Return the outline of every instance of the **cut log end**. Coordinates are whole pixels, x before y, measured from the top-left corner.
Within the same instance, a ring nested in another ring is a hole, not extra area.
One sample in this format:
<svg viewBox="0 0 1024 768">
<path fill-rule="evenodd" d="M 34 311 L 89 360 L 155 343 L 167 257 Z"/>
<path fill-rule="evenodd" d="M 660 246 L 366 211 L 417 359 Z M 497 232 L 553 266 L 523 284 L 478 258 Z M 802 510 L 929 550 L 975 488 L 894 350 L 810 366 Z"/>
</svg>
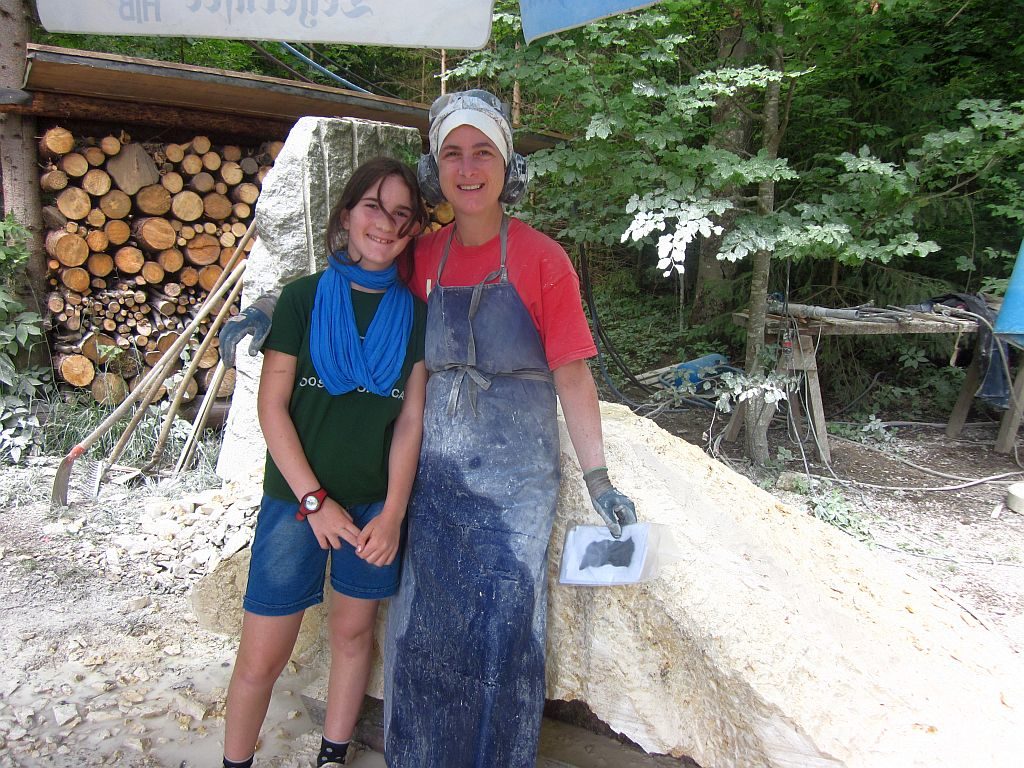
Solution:
<svg viewBox="0 0 1024 768">
<path fill-rule="evenodd" d="M 98 404 L 106 406 L 116 406 L 121 404 L 128 395 L 129 389 L 127 384 L 121 375 L 111 372 L 102 372 L 95 375 L 91 385 L 91 392 L 93 397 Z"/>
<path fill-rule="evenodd" d="M 82 354 L 71 354 L 58 359 L 57 369 L 62 379 L 73 386 L 82 387 L 90 385 L 95 376 L 95 367 L 92 361 Z"/>
<path fill-rule="evenodd" d="M 45 157 L 56 157 L 70 152 L 74 149 L 75 141 L 73 134 L 67 129 L 60 127 L 53 127 L 46 131 L 40 140 L 39 147 L 40 153 Z"/>
</svg>

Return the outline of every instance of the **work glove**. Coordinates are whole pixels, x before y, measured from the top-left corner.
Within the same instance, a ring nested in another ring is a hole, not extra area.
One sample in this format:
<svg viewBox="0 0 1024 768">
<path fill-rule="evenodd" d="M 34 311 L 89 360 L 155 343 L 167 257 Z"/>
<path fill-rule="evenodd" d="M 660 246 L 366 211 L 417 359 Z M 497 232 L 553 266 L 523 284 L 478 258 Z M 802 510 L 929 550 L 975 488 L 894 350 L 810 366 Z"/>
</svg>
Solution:
<svg viewBox="0 0 1024 768">
<path fill-rule="evenodd" d="M 265 294 L 235 316 L 226 321 L 219 332 L 219 347 L 221 358 L 225 366 L 229 368 L 234 367 L 237 345 L 248 335 L 253 336 L 249 345 L 249 355 L 254 356 L 259 352 L 270 331 L 272 317 L 278 296 L 271 294 Z"/>
<path fill-rule="evenodd" d="M 612 536 L 617 539 L 621 537 L 622 527 L 637 522 L 635 506 L 631 499 L 620 492 L 611 484 L 606 467 L 597 467 L 585 473 L 584 478 L 594 507 L 605 522 Z"/>
</svg>

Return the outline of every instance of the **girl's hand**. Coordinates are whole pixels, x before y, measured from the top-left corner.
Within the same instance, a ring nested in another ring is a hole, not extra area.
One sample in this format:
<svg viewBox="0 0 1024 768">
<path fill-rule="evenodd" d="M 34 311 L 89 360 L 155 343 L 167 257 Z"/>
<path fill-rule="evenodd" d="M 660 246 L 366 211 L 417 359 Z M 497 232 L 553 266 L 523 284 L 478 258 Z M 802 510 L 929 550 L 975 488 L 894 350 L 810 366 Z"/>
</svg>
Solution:
<svg viewBox="0 0 1024 768">
<path fill-rule="evenodd" d="M 399 547 L 401 532 L 401 516 L 386 512 L 382 512 L 365 525 L 358 537 L 358 542 L 356 546 L 356 554 L 372 565 L 380 567 L 389 565 L 393 562 Z"/>
<path fill-rule="evenodd" d="M 306 521 L 310 524 L 322 549 L 340 549 L 343 541 L 354 547 L 358 546 L 361 531 L 354 523 L 347 511 L 338 503 L 328 496 L 320 510 L 306 517 Z"/>
</svg>

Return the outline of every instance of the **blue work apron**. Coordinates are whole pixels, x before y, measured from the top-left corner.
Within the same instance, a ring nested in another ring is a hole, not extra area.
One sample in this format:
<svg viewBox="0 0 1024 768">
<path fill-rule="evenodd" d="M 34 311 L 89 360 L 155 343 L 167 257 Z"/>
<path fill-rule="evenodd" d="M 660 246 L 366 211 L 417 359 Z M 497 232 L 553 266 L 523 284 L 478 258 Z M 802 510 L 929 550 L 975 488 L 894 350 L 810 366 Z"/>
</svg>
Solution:
<svg viewBox="0 0 1024 768">
<path fill-rule="evenodd" d="M 415 487 L 408 511 L 408 533 L 399 592 L 390 602 L 385 650 L 385 752 L 389 768 L 534 768 L 545 692 L 545 645 L 547 594 L 546 561 L 559 484 L 556 396 L 540 337 L 527 310 L 506 273 L 508 218 L 500 230 L 501 256 L 500 268 L 474 287 L 444 287 L 440 283 L 452 240 L 449 236 L 428 303 L 425 361 L 429 372 L 422 448 Z"/>
</svg>

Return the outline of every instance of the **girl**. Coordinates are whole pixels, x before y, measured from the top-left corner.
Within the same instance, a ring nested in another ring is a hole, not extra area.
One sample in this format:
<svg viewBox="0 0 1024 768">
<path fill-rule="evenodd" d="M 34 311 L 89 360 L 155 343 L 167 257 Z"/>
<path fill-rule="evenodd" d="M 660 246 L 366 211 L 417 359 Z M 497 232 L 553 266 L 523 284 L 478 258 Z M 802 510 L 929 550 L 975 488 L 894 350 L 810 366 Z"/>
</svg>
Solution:
<svg viewBox="0 0 1024 768">
<path fill-rule="evenodd" d="M 412 237 L 422 230 L 427 218 L 413 173 L 399 161 L 378 157 L 354 171 L 330 217 L 326 239 L 332 253 L 327 270 L 288 284 L 281 294 L 266 342 L 257 409 L 268 449 L 263 499 L 253 544 L 241 640 L 227 696 L 224 767 L 252 766 L 255 747 L 275 682 L 290 657 L 305 608 L 322 602 L 328 554 L 332 595 L 329 611 L 331 661 L 326 720 L 317 766 L 342 763 L 365 692 L 371 667 L 373 635 L 378 601 L 397 591 L 402 523 L 413 482 L 421 440 L 426 377 L 424 350 L 425 308 L 397 277 L 397 260 L 410 258 Z"/>
</svg>

